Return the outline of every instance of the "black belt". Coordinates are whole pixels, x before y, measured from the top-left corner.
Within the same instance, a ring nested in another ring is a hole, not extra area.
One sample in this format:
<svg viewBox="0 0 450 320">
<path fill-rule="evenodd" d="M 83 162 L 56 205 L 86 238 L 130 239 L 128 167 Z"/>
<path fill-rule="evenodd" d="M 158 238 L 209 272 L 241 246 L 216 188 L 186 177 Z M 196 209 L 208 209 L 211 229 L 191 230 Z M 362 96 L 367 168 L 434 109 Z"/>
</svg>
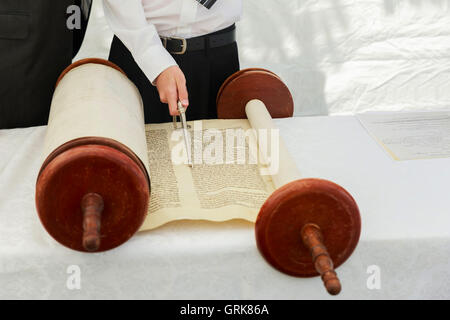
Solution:
<svg viewBox="0 0 450 320">
<path fill-rule="evenodd" d="M 224 46 L 232 43 L 236 41 L 236 31 L 234 26 L 233 26 L 221 31 L 206 35 L 187 39 L 172 37 L 161 37 L 161 40 L 165 48 L 172 54 L 182 55 L 183 54 L 190 51 L 195 51 L 204 50 L 207 48 L 215 48 Z"/>
</svg>

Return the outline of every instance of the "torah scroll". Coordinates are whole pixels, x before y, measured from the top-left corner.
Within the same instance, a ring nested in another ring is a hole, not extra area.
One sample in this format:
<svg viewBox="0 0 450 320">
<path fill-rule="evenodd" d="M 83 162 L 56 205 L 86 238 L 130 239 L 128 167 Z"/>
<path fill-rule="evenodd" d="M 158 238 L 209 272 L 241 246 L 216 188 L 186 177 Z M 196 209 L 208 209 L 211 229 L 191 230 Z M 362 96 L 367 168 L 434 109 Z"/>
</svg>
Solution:
<svg viewBox="0 0 450 320">
<path fill-rule="evenodd" d="M 150 201 L 140 231 L 153 229 L 176 219 L 222 221 L 241 219 L 254 222 L 263 203 L 277 187 L 297 177 L 298 173 L 283 144 L 278 142 L 279 136 L 262 102 L 252 101 L 247 109 L 248 120 L 210 120 L 190 122 L 194 168 L 189 167 L 176 159 L 185 152 L 181 130 L 174 128 L 173 123 L 145 125 L 141 98 L 135 86 L 113 65 L 100 61 L 85 61 L 74 66 L 62 76 L 54 95 L 45 143 L 43 167 L 40 174 L 49 172 L 48 163 L 53 164 L 55 158 L 61 157 L 60 153 L 67 155 L 66 145 L 78 147 L 77 140 L 87 144 L 107 140 L 107 147 L 113 146 L 123 152 L 141 168 L 139 175 L 149 176 L 151 183 Z M 41 175 L 37 187 L 38 210 L 45 226 L 56 239 L 62 226 L 55 226 L 54 205 L 50 211 L 41 203 L 54 203 L 56 198 L 62 201 L 60 189 L 73 190 L 79 171 L 74 171 L 51 197 Z M 111 219 L 111 210 L 119 201 L 123 206 L 114 211 L 119 217 L 110 220 L 118 226 L 129 223 L 124 217 L 132 213 L 119 214 L 121 209 L 125 210 L 127 202 L 137 202 L 131 198 L 113 199 L 106 194 L 102 224 L 106 218 Z M 73 214 L 74 218 L 70 220 L 77 235 L 82 234 L 82 214 L 80 206 L 81 193 L 74 195 Z M 126 189 L 120 180 L 112 179 L 107 186 L 109 194 L 120 198 L 121 191 Z M 267 173 L 275 155 L 278 161 L 277 172 Z M 95 172 L 84 178 L 90 183 L 98 178 Z M 82 192 L 98 192 L 93 185 Z M 82 250 L 78 245 L 63 243 L 75 249 Z M 259 141 L 265 135 L 265 144 Z M 146 203 L 143 198 L 141 207 Z"/>
</svg>

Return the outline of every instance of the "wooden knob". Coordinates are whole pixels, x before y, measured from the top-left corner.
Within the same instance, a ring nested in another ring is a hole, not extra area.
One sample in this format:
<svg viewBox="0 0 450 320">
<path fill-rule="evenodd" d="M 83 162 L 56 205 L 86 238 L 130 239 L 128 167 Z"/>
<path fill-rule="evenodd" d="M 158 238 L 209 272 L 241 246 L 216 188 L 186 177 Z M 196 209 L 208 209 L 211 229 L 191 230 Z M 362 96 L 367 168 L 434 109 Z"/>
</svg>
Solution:
<svg viewBox="0 0 450 320">
<path fill-rule="evenodd" d="M 258 248 L 265 259 L 275 268 L 284 273 L 298 277 L 304 277 L 321 276 L 328 292 L 333 295 L 338 294 L 341 290 L 340 282 L 334 270 L 348 259 L 357 245 L 361 229 L 361 223 L 359 211 L 356 203 L 349 193 L 338 185 L 329 181 L 318 179 L 302 179 L 290 183 L 276 190 L 267 200 L 261 208 L 255 227 L 255 234 Z"/>
<path fill-rule="evenodd" d="M 246 119 L 245 107 L 248 102 L 254 99 L 263 101 L 272 117 L 275 118 L 287 118 L 293 116 L 294 104 L 292 96 L 287 86 L 277 75 L 270 71 L 262 69 L 258 69 L 252 68 L 239 71 L 228 78 L 223 84 L 219 90 L 216 100 L 218 119 Z"/>
<path fill-rule="evenodd" d="M 320 274 L 328 293 L 335 295 L 339 294 L 341 290 L 341 285 L 334 268 L 333 262 L 323 242 L 323 236 L 319 226 L 309 223 L 304 226 L 301 231 L 301 234 L 304 245 L 310 250 L 316 271 Z"/>
<path fill-rule="evenodd" d="M 84 196 L 81 202 L 81 206 L 83 214 L 83 235 L 82 242 L 83 246 L 87 251 L 91 252 L 95 252 L 100 248 L 101 238 L 100 232 L 101 226 L 101 218 L 102 212 L 104 208 L 104 204 L 103 200 L 101 196 L 95 193 L 89 193 Z"/>
<path fill-rule="evenodd" d="M 86 137 L 73 140 L 56 149 L 45 161 L 40 171 L 36 186 L 36 206 L 41 222 L 50 235 L 60 243 L 74 250 L 85 252 L 101 252 L 113 249 L 124 243 L 138 231 L 147 216 L 150 191 L 150 181 L 144 166 L 134 153 L 122 144 L 111 139 L 95 137 Z M 105 202 L 105 208 L 100 204 Z"/>
</svg>

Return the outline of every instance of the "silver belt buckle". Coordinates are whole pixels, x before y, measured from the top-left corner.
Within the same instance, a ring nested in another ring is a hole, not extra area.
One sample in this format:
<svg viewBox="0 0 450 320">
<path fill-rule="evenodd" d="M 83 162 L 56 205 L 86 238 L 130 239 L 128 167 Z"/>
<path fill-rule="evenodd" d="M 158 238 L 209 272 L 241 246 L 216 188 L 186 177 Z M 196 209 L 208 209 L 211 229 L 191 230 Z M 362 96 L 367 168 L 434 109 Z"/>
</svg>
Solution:
<svg viewBox="0 0 450 320">
<path fill-rule="evenodd" d="M 181 47 L 182 48 L 181 51 L 175 52 L 169 52 L 176 55 L 182 55 L 186 53 L 187 49 L 187 40 L 183 38 L 173 37 L 162 37 L 164 46 L 167 48 L 167 41 L 170 40 L 179 40 L 182 42 Z"/>
</svg>

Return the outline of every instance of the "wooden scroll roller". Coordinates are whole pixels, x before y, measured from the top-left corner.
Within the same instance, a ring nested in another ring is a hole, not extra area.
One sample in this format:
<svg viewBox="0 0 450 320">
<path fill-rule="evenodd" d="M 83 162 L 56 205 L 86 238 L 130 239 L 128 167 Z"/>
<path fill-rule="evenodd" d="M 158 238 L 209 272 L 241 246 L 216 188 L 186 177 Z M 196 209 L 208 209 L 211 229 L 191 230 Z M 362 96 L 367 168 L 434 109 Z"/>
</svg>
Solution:
<svg viewBox="0 0 450 320">
<path fill-rule="evenodd" d="M 358 243 L 361 227 L 360 214 L 356 203 L 348 192 L 333 182 L 320 179 L 300 179 L 300 175 L 281 138 L 279 145 L 280 158 L 279 172 L 272 177 L 277 190 L 268 198 L 261 208 L 255 226 L 255 232 L 258 248 L 268 263 L 283 273 L 299 277 L 311 277 L 320 275 L 328 292 L 334 296 L 341 291 L 341 284 L 335 271 L 352 253 Z M 272 117 L 280 118 L 293 117 L 293 103 L 291 94 L 280 78 L 269 71 L 261 69 L 249 69 L 241 71 L 227 79 L 219 92 L 217 100 L 218 115 L 222 118 L 248 118 L 254 129 L 276 129 L 272 122 Z"/>
<path fill-rule="evenodd" d="M 143 108 L 139 92 L 118 67 L 107 61 L 96 59 L 88 59 L 76 63 L 67 68 L 60 77 L 53 97 L 50 116 L 45 140 L 44 161 L 39 173 L 36 186 L 36 207 L 42 223 L 51 236 L 64 245 L 72 249 L 87 252 L 99 252 L 114 248 L 124 243 L 138 231 L 146 216 L 149 199 L 150 188 Z"/>
</svg>

